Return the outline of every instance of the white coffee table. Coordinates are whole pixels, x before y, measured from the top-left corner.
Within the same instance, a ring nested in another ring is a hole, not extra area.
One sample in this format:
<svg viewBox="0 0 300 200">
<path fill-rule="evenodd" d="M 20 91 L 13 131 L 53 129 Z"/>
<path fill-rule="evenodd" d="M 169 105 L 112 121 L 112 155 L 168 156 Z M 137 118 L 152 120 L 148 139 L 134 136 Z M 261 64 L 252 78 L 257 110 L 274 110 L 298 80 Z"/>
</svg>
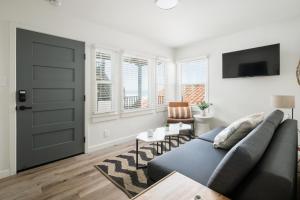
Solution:
<svg viewBox="0 0 300 200">
<path fill-rule="evenodd" d="M 189 124 L 183 124 L 177 123 L 175 124 L 170 124 L 168 129 L 165 127 L 161 127 L 156 129 L 156 131 L 164 132 L 165 134 L 166 139 L 168 139 L 169 143 L 169 150 L 171 150 L 171 137 L 177 137 L 177 146 L 179 146 L 179 137 L 180 131 L 187 130 L 191 130 L 192 126 Z"/>
<path fill-rule="evenodd" d="M 165 142 L 165 140 L 168 136 L 169 142 L 169 150 L 171 150 L 171 137 L 173 136 L 177 136 L 177 142 L 179 147 L 179 137 L 180 131 L 185 130 L 189 130 L 192 128 L 190 124 L 176 123 L 178 124 L 170 124 L 169 129 L 168 131 L 166 128 L 167 127 L 160 127 L 156 129 L 155 130 L 152 137 L 148 137 L 148 133 L 147 131 L 139 133 L 136 138 L 136 169 L 144 168 L 148 166 L 139 166 L 138 161 L 138 157 L 139 141 L 142 141 L 148 143 L 152 143 L 153 145 L 153 157 L 154 155 L 154 148 L 156 142 L 157 148 L 157 154 L 159 154 L 158 151 L 158 145 L 159 141 L 161 145 L 161 155 L 163 152 L 163 142 Z"/>
<path fill-rule="evenodd" d="M 142 132 L 137 135 L 136 140 L 136 169 L 144 168 L 148 166 L 139 166 L 138 161 L 138 157 L 139 141 L 142 141 L 148 143 L 153 143 L 153 150 L 154 150 L 154 146 L 156 142 L 157 144 L 157 152 L 158 150 L 158 142 L 161 142 L 161 152 L 162 154 L 162 149 L 163 143 L 162 143 L 165 139 L 165 132 L 156 129 L 153 133 L 153 135 L 152 137 L 148 137 L 148 132 Z M 153 153 L 154 156 L 154 151 Z"/>
</svg>

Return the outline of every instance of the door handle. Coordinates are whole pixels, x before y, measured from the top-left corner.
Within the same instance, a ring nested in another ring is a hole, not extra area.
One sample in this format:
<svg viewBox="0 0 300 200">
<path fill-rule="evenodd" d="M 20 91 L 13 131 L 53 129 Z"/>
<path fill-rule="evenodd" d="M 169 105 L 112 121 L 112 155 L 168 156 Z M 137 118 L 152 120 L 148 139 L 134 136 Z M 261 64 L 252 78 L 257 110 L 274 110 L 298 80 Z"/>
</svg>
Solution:
<svg viewBox="0 0 300 200">
<path fill-rule="evenodd" d="M 17 107 L 17 110 L 21 110 L 22 111 L 32 109 L 32 107 L 24 106 L 21 106 Z"/>
</svg>

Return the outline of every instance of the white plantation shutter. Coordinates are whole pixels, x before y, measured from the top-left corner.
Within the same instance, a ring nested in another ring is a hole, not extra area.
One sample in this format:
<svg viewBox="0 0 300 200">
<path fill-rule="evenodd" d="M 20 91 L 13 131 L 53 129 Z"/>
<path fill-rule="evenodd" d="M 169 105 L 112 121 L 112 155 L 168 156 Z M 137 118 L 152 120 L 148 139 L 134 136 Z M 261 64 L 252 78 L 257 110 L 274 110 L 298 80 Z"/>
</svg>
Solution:
<svg viewBox="0 0 300 200">
<path fill-rule="evenodd" d="M 208 60 L 206 59 L 198 59 L 200 60 L 195 60 L 181 63 L 181 92 L 182 100 L 190 103 L 191 105 L 198 104 L 203 101 L 205 101 L 207 90 L 208 65 Z"/>
<path fill-rule="evenodd" d="M 165 105 L 166 103 L 166 75 L 167 77 L 166 70 L 166 63 L 162 61 L 158 61 L 156 67 L 156 85 L 157 95 L 156 99 L 157 103 L 158 106 Z"/>
<path fill-rule="evenodd" d="M 100 113 L 111 112 L 113 107 L 112 102 L 112 91 L 113 87 L 112 82 L 112 55 L 108 53 L 105 53 L 99 50 L 96 50 L 96 74 L 97 94 L 97 112 Z"/>
<path fill-rule="evenodd" d="M 123 110 L 138 109 L 143 109 L 149 107 L 149 103 L 148 72 L 148 67 L 149 65 L 148 60 L 144 59 L 127 56 L 124 56 L 122 60 L 122 70 L 123 92 Z"/>
</svg>

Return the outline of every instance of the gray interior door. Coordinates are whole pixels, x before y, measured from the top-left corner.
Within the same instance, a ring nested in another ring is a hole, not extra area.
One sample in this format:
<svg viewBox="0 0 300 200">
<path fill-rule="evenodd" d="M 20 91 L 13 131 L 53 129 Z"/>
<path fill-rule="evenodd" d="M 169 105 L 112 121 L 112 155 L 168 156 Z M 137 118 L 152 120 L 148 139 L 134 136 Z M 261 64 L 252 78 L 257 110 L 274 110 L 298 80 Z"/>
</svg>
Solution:
<svg viewBox="0 0 300 200">
<path fill-rule="evenodd" d="M 18 171 L 85 152 L 84 151 L 84 56 L 85 44 L 81 42 L 39 33 L 21 29 L 17 29 L 17 92 L 16 96 L 17 108 L 17 169 Z"/>
</svg>

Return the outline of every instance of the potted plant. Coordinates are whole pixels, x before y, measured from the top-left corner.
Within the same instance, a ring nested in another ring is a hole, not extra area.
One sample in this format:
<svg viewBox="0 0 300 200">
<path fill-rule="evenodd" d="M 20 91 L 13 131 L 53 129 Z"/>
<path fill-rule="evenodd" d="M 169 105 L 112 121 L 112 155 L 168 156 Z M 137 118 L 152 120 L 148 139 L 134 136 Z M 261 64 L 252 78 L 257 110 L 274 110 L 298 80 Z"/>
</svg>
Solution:
<svg viewBox="0 0 300 200">
<path fill-rule="evenodd" d="M 213 104 L 209 103 L 208 103 L 204 101 L 203 101 L 199 104 L 198 105 L 199 109 L 202 111 L 202 115 L 205 116 L 206 116 L 206 110 Z"/>
<path fill-rule="evenodd" d="M 169 126 L 168 122 L 165 126 L 165 130 L 168 131 L 169 131 Z"/>
</svg>

